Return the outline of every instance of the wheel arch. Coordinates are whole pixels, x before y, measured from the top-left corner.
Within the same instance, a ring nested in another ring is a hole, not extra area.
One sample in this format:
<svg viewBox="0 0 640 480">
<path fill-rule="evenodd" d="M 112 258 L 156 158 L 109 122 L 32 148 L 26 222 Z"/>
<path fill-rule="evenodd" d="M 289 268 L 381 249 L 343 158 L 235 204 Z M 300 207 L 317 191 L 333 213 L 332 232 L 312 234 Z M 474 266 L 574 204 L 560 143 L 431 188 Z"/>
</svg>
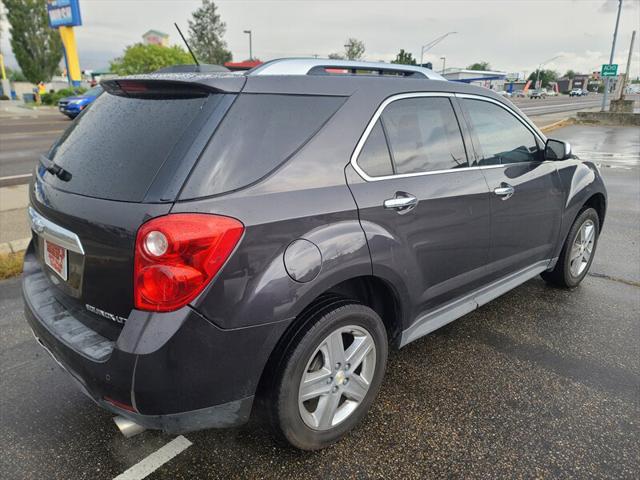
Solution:
<svg viewBox="0 0 640 480">
<path fill-rule="evenodd" d="M 603 226 L 606 213 L 606 200 L 605 196 L 601 193 L 596 193 L 589 197 L 586 201 L 583 206 L 581 210 L 585 208 L 593 208 L 597 212 L 599 220 L 599 231 L 602 231 Z"/>
<path fill-rule="evenodd" d="M 313 320 L 327 311 L 348 303 L 356 302 L 371 307 L 381 318 L 387 332 L 390 346 L 399 347 L 402 329 L 402 307 L 400 296 L 390 283 L 379 277 L 372 275 L 360 275 L 339 282 L 324 290 L 313 298 L 291 322 L 276 344 L 268 358 L 257 388 L 257 397 L 259 401 L 263 401 L 269 397 L 271 383 L 277 370 L 281 363 L 285 353 L 291 345 Z"/>
</svg>

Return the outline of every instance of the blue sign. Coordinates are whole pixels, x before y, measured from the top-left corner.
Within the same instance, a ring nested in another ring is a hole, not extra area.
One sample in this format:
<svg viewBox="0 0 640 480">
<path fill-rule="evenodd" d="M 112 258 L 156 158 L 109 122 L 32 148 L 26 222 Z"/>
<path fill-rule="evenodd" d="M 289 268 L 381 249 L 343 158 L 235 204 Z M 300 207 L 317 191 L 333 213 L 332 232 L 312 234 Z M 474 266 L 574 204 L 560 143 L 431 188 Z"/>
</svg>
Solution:
<svg viewBox="0 0 640 480">
<path fill-rule="evenodd" d="M 55 28 L 63 26 L 80 26 L 82 23 L 79 6 L 79 0 L 47 0 L 47 7 L 50 27 Z"/>
</svg>

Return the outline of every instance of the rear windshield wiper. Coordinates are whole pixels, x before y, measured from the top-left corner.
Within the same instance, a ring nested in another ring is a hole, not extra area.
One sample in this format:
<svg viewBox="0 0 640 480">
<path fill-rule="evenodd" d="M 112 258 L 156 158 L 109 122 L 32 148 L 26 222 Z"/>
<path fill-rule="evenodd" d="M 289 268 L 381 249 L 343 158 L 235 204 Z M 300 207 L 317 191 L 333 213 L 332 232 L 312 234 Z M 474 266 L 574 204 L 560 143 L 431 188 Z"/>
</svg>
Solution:
<svg viewBox="0 0 640 480">
<path fill-rule="evenodd" d="M 40 160 L 40 164 L 44 167 L 46 171 L 53 175 L 57 177 L 61 180 L 67 182 L 72 178 L 72 174 L 54 162 L 43 155 L 41 155 Z"/>
</svg>

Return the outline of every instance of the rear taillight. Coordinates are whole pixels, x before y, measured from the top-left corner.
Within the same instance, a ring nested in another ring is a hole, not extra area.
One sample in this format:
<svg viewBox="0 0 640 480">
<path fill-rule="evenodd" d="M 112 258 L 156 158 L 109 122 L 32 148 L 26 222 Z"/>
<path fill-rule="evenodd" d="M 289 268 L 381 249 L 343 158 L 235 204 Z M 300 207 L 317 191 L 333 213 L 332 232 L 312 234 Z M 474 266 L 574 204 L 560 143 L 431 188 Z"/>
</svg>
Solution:
<svg viewBox="0 0 640 480">
<path fill-rule="evenodd" d="M 229 217 L 215 215 L 187 213 L 183 214 L 172 214 L 150 220 L 141 226 L 137 234 L 135 250 L 134 273 L 134 299 L 135 309 L 164 312 L 175 310 L 184 306 L 196 297 L 218 272 L 232 252 L 243 234 L 244 228 L 243 224 L 237 220 Z"/>
</svg>

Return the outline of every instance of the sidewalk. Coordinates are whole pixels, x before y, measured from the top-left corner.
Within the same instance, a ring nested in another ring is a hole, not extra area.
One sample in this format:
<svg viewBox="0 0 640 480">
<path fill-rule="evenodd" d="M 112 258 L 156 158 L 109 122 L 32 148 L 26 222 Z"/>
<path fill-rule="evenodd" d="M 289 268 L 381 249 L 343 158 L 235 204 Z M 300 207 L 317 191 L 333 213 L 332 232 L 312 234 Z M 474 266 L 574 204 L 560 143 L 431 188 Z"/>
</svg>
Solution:
<svg viewBox="0 0 640 480">
<path fill-rule="evenodd" d="M 26 248 L 30 234 L 30 230 L 27 217 L 28 195 L 29 184 L 0 188 L 0 254 L 22 251 Z"/>
<path fill-rule="evenodd" d="M 36 118 L 47 115 L 58 114 L 57 107 L 44 105 L 37 106 L 33 104 L 28 104 L 18 101 L 0 101 L 0 118 L 14 117 L 23 117 Z"/>
</svg>

